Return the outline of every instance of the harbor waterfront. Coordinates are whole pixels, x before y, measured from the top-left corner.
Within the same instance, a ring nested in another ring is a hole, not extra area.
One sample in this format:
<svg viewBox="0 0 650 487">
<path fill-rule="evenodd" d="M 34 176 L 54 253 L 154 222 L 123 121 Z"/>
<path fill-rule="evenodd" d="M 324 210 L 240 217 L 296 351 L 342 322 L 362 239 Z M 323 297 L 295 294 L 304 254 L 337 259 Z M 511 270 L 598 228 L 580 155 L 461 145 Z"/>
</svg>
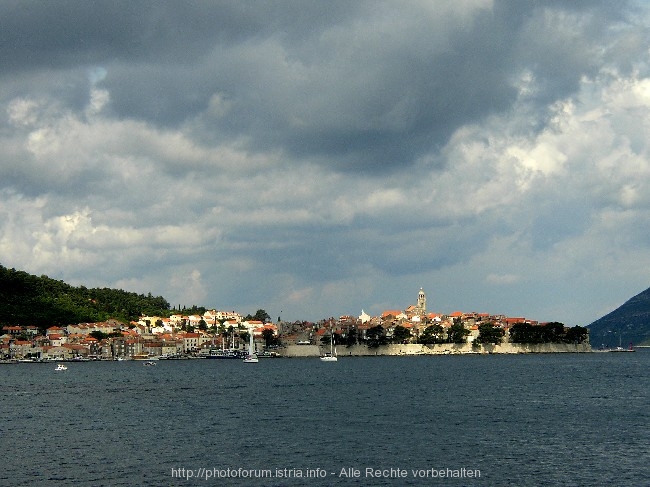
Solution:
<svg viewBox="0 0 650 487">
<path fill-rule="evenodd" d="M 519 344 L 503 343 L 498 345 L 490 344 L 483 344 L 479 346 L 468 344 L 437 344 L 433 345 L 411 344 L 401 344 L 387 345 L 374 348 L 361 345 L 357 345 L 349 347 L 338 347 L 337 352 L 339 357 L 352 356 L 394 356 L 417 355 L 442 355 L 465 354 L 512 354 L 535 353 L 589 353 L 593 351 L 589 343 L 571 344 Z M 319 356 L 323 348 L 315 345 L 289 345 L 277 352 L 283 357 L 310 357 Z"/>
<path fill-rule="evenodd" d="M 203 360 L 159 361 L 156 367 L 143 367 L 139 361 L 69 363 L 66 372 L 55 372 L 52 364 L 25 364 L 1 367 L 0 404 L 6 460 L 0 473 L 0 486 L 177 486 L 200 485 L 250 486 L 455 485 L 471 486 L 644 485 L 650 477 L 649 379 L 650 349 L 630 353 L 478 354 L 474 355 L 343 357 L 335 364 L 322 363 L 317 357 L 288 360 L 262 360 L 253 368 L 237 360 Z M 381 475 L 381 471 L 407 472 L 401 477 Z"/>
<path fill-rule="evenodd" d="M 408 305 L 405 310 L 386 310 L 379 316 L 371 316 L 364 311 L 357 317 L 347 315 L 323 319 L 316 323 L 307 321 L 285 322 L 279 318 L 275 324 L 264 309 L 245 317 L 234 311 L 196 309 L 197 314 L 174 313 L 169 316 L 142 316 L 128 324 L 116 319 L 90 323 L 75 323 L 64 326 L 4 325 L 0 337 L 0 363 L 10 363 L 20 361 L 119 360 L 139 360 L 193 358 L 224 359 L 245 359 L 247 363 L 257 363 L 259 358 L 309 356 L 320 356 L 323 361 L 337 362 L 338 350 L 345 348 L 343 356 L 405 355 L 585 352 L 589 351 L 589 329 L 580 326 L 568 327 L 559 322 L 542 323 L 527 318 L 477 312 L 441 314 L 427 311 L 427 297 L 421 287 L 415 305 Z M 320 348 L 329 345 L 329 351 Z"/>
<path fill-rule="evenodd" d="M 503 343 L 499 344 L 443 344 L 428 345 L 416 344 L 396 344 L 373 347 L 358 345 L 337 348 L 337 356 L 346 357 L 447 355 L 484 354 L 520 354 L 577 353 L 590 353 L 594 352 L 589 343 L 563 344 L 558 343 L 534 344 Z M 294 358 L 321 357 L 327 352 L 327 346 L 309 345 L 286 345 L 270 351 L 262 351 L 255 354 L 255 358 Z M 183 354 L 170 356 L 166 355 L 158 356 L 145 354 L 128 357 L 124 360 L 142 361 L 161 360 L 224 359 L 245 360 L 250 351 L 232 350 L 225 354 L 217 350 L 211 353 L 201 355 Z M 0 364 L 6 364 L 54 362 L 87 362 L 91 359 L 76 357 L 71 359 L 63 359 L 43 360 L 35 359 L 13 360 L 0 360 Z M 114 361 L 110 358 L 101 360 Z M 604 351 L 618 351 L 616 350 L 600 350 Z M 625 351 L 633 351 L 633 348 Z"/>
</svg>

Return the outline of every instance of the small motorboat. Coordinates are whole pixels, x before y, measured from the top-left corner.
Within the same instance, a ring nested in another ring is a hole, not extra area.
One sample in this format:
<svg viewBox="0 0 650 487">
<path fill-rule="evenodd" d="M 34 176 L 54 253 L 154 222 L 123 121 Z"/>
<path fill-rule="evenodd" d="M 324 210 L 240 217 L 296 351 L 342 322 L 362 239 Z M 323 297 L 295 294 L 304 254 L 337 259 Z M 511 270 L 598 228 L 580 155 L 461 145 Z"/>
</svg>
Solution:
<svg viewBox="0 0 650 487">
<path fill-rule="evenodd" d="M 66 366 L 63 364 L 58 364 L 56 368 L 55 367 L 55 371 L 63 371 L 67 370 L 67 366 Z"/>
</svg>

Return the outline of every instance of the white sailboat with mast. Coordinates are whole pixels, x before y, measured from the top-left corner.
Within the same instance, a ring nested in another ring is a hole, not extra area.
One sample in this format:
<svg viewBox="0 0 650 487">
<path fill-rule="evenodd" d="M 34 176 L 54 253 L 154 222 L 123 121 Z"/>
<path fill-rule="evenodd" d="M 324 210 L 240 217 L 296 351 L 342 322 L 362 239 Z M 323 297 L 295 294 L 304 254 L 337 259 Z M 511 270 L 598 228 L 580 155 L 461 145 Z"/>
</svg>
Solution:
<svg viewBox="0 0 650 487">
<path fill-rule="evenodd" d="M 326 362 L 333 362 L 337 361 L 337 356 L 336 349 L 333 343 L 333 341 L 334 333 L 332 328 L 330 328 L 330 351 L 325 353 L 325 354 L 320 357 L 320 360 Z"/>
<path fill-rule="evenodd" d="M 258 357 L 256 353 L 255 352 L 253 336 L 253 330 L 249 330 L 249 346 L 248 353 L 242 362 L 247 363 L 258 363 Z"/>
</svg>

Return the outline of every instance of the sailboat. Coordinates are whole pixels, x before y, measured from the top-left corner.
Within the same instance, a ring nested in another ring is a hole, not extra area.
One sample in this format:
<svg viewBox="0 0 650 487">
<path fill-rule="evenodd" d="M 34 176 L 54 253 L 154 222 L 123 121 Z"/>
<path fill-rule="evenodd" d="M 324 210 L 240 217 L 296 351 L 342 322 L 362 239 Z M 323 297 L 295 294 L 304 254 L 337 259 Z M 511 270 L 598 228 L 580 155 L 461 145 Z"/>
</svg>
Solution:
<svg viewBox="0 0 650 487">
<path fill-rule="evenodd" d="M 254 348 L 253 334 L 252 329 L 249 333 L 249 346 L 248 353 L 242 362 L 247 363 L 258 363 L 258 358 Z"/>
<path fill-rule="evenodd" d="M 619 332 L 619 346 L 614 349 L 609 350 L 615 352 L 634 352 L 633 344 L 631 341 L 628 349 L 623 348 L 622 345 L 622 334 L 623 333 Z"/>
<path fill-rule="evenodd" d="M 320 357 L 320 360 L 326 362 L 333 362 L 337 361 L 337 356 L 336 349 L 333 344 L 333 330 L 330 330 L 330 352 L 326 352 L 324 355 Z"/>
</svg>

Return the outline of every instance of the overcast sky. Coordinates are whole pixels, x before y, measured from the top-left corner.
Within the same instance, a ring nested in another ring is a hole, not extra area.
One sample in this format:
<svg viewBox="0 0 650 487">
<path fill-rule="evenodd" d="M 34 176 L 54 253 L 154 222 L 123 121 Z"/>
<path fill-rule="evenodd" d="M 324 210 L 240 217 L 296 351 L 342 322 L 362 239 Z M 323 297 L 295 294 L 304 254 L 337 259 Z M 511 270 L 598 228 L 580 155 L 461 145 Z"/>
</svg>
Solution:
<svg viewBox="0 0 650 487">
<path fill-rule="evenodd" d="M 402 309 L 415 302 L 421 286 L 427 294 L 429 312 L 478 311 L 586 326 L 650 285 L 650 7 L 642 2 L 441 0 L 437 1 L 250 1 L 194 2 L 160 1 L 52 2 L 12 0 L 0 2 L 0 264 L 88 287 L 111 287 L 163 296 L 174 306 L 194 304 L 248 314 L 262 307 L 274 318 L 295 320 Z"/>
</svg>

